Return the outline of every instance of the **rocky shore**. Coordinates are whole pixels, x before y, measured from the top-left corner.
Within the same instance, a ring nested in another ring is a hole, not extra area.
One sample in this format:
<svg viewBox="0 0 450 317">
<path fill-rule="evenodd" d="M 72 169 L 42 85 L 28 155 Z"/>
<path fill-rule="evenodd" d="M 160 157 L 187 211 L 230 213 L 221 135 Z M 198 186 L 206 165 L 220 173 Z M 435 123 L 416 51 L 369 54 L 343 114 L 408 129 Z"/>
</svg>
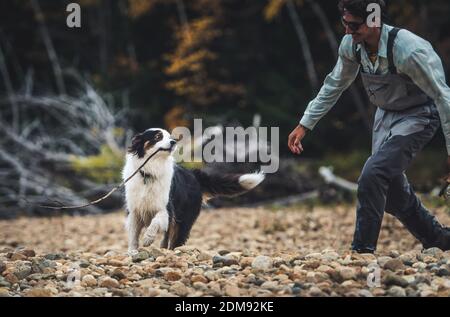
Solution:
<svg viewBox="0 0 450 317">
<path fill-rule="evenodd" d="M 269 210 L 263 209 L 222 209 L 203 212 L 195 226 L 187 245 L 171 251 L 154 246 L 140 249 L 132 258 L 126 254 L 126 235 L 123 228 L 124 214 L 120 212 L 106 215 L 77 217 L 25 218 L 9 221 L 0 221 L 0 296 L 361 296 L 365 297 L 380 296 L 450 296 L 450 253 L 435 249 L 421 250 L 420 245 L 390 216 L 385 217 L 378 251 L 375 255 L 351 253 L 348 248 L 352 236 L 354 217 L 354 207 Z M 449 215 L 442 209 L 435 211 L 442 222 L 449 224 Z"/>
</svg>

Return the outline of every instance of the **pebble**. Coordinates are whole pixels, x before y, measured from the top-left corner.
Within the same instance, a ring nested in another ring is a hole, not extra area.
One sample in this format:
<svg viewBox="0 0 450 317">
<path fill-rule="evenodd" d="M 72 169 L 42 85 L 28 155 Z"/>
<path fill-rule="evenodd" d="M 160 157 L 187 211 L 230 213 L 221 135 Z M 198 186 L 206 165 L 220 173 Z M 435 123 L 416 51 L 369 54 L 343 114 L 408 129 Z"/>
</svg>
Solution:
<svg viewBox="0 0 450 317">
<path fill-rule="evenodd" d="M 226 266 L 237 265 L 239 264 L 238 260 L 233 257 L 227 256 L 215 255 L 212 259 L 213 265 L 220 266 Z"/>
<path fill-rule="evenodd" d="M 394 271 L 394 272 L 400 270 L 404 269 L 405 267 L 403 263 L 400 259 L 394 258 L 396 259 L 391 259 L 385 262 L 383 266 L 384 269 Z"/>
<path fill-rule="evenodd" d="M 208 283 L 208 279 L 205 277 L 201 275 L 196 275 L 191 277 L 191 281 L 192 283 L 199 282 L 206 283 L 204 284 Z"/>
<path fill-rule="evenodd" d="M 84 276 L 83 276 L 82 280 L 82 284 L 87 285 L 85 286 L 93 287 L 97 285 L 97 281 L 93 275 L 89 274 L 88 274 Z"/>
<path fill-rule="evenodd" d="M 168 281 L 176 281 L 181 279 L 182 277 L 180 273 L 173 271 L 169 271 L 164 274 L 164 279 Z"/>
<path fill-rule="evenodd" d="M 329 217 L 329 210 L 320 214 L 316 209 L 306 216 L 284 210 L 267 213 L 256 209 L 251 212 L 243 209 L 241 218 L 226 217 L 213 221 L 217 213 L 205 213 L 201 216 L 211 217 L 207 227 L 200 227 L 201 217 L 193 227 L 192 236 L 186 245 L 172 250 L 161 249 L 155 246 L 139 248 L 136 254 L 128 256 L 126 252 L 126 240 L 118 239 L 116 234 L 103 234 L 104 229 L 97 225 L 91 227 L 92 235 L 87 235 L 88 226 L 77 226 L 70 238 L 70 248 L 63 252 L 39 237 L 42 244 L 38 246 L 31 241 L 30 246 L 20 249 L 15 246 L 28 244 L 20 241 L 14 246 L 0 250 L 0 296 L 184 296 L 268 296 L 356 296 L 360 297 L 401 296 L 415 297 L 420 296 L 450 296 L 450 253 L 434 248 L 420 251 L 420 245 L 404 232 L 389 233 L 389 243 L 385 234 L 381 236 L 379 250 L 376 254 L 359 254 L 348 251 L 344 243 L 328 232 L 307 231 L 304 218 L 309 218 L 308 223 L 321 223 L 320 219 Z M 353 226 L 353 216 L 339 214 L 339 220 L 346 219 L 340 234 L 351 237 Z M 282 230 L 263 235 L 265 226 L 279 221 L 293 223 Z M 373 268 L 380 268 L 381 283 L 368 284 L 369 274 L 373 274 Z M 106 227 L 116 226 L 122 218 L 114 216 Z M 67 279 L 76 273 L 76 278 L 70 286 Z M 4 239 L 0 229 L 0 237 L 6 246 L 10 238 Z M 235 219 L 240 219 L 238 225 L 246 224 L 238 230 Z M 256 218 L 263 228 L 254 226 Z M 235 231 L 230 235 L 225 234 L 229 228 Z M 296 221 L 284 221 L 292 216 Z M 26 219 L 32 223 L 36 219 Z M 24 233 L 27 225 L 24 221 Z"/>
<path fill-rule="evenodd" d="M 115 279 L 108 277 L 104 277 L 100 279 L 99 284 L 100 287 L 113 288 L 117 288 L 120 286 L 119 282 Z"/>
<path fill-rule="evenodd" d="M 390 296 L 397 297 L 406 297 L 406 292 L 402 287 L 396 286 L 392 286 L 392 287 L 388 289 L 388 293 Z"/>
<path fill-rule="evenodd" d="M 267 256 L 265 256 L 259 255 L 261 256 L 257 256 L 253 261 L 251 265 L 253 270 L 258 271 L 266 271 L 272 268 L 273 263 L 271 258 Z"/>
<path fill-rule="evenodd" d="M 339 269 L 338 272 L 342 280 L 347 280 L 354 279 L 356 278 L 356 274 L 354 269 L 349 267 L 343 267 Z"/>
<path fill-rule="evenodd" d="M 408 281 L 404 278 L 400 276 L 393 274 L 389 274 L 384 278 L 383 283 L 387 286 L 395 285 L 399 286 L 404 287 L 408 286 Z"/>
<path fill-rule="evenodd" d="M 225 294 L 226 296 L 235 297 L 239 297 L 241 294 L 239 288 L 235 285 L 226 285 L 224 291 L 225 289 Z"/>
<path fill-rule="evenodd" d="M 176 281 L 171 285 L 169 291 L 179 296 L 184 297 L 188 295 L 189 294 L 189 290 L 188 289 L 182 282 L 178 281 Z"/>
<path fill-rule="evenodd" d="M 51 290 L 47 289 L 39 288 L 36 288 L 25 291 L 25 295 L 27 297 L 50 297 L 53 295 Z"/>
<path fill-rule="evenodd" d="M 379 266 L 383 268 L 387 262 L 392 260 L 392 257 L 386 256 L 381 256 L 379 257 L 378 257 L 377 261 Z"/>
<path fill-rule="evenodd" d="M 142 250 L 132 255 L 132 261 L 136 263 L 136 262 L 140 262 L 145 260 L 149 258 L 150 257 L 150 253 L 149 252 L 145 250 Z"/>
</svg>

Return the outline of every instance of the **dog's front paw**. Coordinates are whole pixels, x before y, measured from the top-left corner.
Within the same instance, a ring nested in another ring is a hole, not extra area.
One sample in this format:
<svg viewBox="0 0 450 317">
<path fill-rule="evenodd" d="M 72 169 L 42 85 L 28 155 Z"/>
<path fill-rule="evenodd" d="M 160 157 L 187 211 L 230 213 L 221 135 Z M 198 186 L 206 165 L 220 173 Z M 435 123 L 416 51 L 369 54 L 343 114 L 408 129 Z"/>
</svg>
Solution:
<svg viewBox="0 0 450 317">
<path fill-rule="evenodd" d="M 143 246 L 146 247 L 150 246 L 154 241 L 156 236 L 152 235 L 145 234 L 143 240 Z"/>
<path fill-rule="evenodd" d="M 140 252 L 136 249 L 128 249 L 127 253 L 129 257 L 130 256 L 131 257 L 139 253 Z"/>
</svg>

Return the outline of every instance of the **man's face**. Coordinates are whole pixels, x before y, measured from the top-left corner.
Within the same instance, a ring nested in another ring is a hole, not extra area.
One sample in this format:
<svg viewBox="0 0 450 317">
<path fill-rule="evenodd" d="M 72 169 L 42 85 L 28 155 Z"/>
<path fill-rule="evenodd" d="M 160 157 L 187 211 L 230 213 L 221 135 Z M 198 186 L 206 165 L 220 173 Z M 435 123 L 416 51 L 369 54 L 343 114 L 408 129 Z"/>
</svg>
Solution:
<svg viewBox="0 0 450 317">
<path fill-rule="evenodd" d="M 344 25 L 346 34 L 351 34 L 354 42 L 359 43 L 363 42 L 371 33 L 372 29 L 368 27 L 366 21 L 359 17 L 357 17 L 347 12 L 342 16 L 342 21 Z"/>
</svg>

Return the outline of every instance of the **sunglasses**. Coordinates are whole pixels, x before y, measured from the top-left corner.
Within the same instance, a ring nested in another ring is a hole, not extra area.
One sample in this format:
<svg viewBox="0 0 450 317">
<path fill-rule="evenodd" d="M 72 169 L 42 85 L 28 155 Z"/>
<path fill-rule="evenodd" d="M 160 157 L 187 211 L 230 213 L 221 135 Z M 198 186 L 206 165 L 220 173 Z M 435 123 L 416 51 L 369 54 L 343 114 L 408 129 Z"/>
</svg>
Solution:
<svg viewBox="0 0 450 317">
<path fill-rule="evenodd" d="M 344 27 L 348 27 L 351 31 L 355 32 L 359 30 L 359 28 L 366 22 L 359 22 L 361 23 L 355 22 L 347 22 L 342 16 L 341 20 L 342 24 Z"/>
</svg>

